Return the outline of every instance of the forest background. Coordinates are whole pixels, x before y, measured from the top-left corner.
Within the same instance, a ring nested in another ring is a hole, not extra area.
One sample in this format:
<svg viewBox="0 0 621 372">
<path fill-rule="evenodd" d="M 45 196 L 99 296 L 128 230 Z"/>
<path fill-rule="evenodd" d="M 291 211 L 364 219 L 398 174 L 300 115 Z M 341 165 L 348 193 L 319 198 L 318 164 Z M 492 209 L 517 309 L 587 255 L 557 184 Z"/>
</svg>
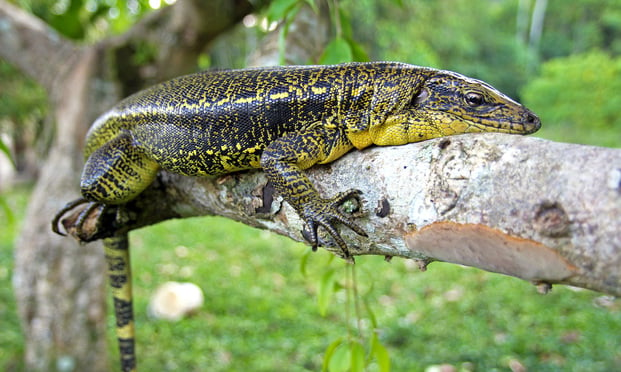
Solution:
<svg viewBox="0 0 621 372">
<path fill-rule="evenodd" d="M 286 360 L 288 370 L 321 370 L 325 348 L 338 337 L 346 337 L 348 326 L 342 310 L 347 296 L 337 290 L 325 317 L 320 315 L 315 300 L 322 284 L 344 285 L 345 267 L 325 253 L 307 256 L 308 247 L 218 218 L 168 222 L 132 235 L 136 280 L 137 314 L 142 340 L 154 340 L 139 345 L 144 370 L 199 370 L 209 365 L 211 370 L 282 370 Z M 343 20 L 334 36 L 345 41 L 339 51 L 308 63 L 354 60 L 392 60 L 456 71 L 485 81 L 528 106 L 540 116 L 544 126 L 535 136 L 559 141 L 611 147 L 621 146 L 621 1 L 517 1 L 381 1 L 366 0 L 333 2 Z M 396 261 L 389 266 L 372 257 L 359 259 L 358 283 L 377 320 L 377 333 L 389 352 L 394 370 L 422 370 L 445 362 L 463 370 L 564 370 L 608 371 L 621 368 L 621 305 L 596 293 L 559 288 L 547 297 L 536 296 L 528 283 L 471 269 L 434 264 L 426 274 L 411 275 L 415 268 L 406 262 Z M 0 130 L 4 152 L 11 152 L 14 164 L 0 163 L 0 184 L 3 225 L 0 229 L 0 369 L 21 370 L 23 346 L 11 288 L 13 240 L 21 222 L 31 184 L 37 177 L 39 160 L 45 157 L 54 133 L 54 123 L 48 122 L 45 93 L 8 64 L 0 60 Z M 159 1 L 66 1 L 18 1 L 18 5 L 46 21 L 64 36 L 87 43 L 125 31 L 152 9 L 168 5 Z M 145 304 L 154 287 L 168 280 L 198 282 L 208 298 L 204 308 L 192 318 L 179 323 L 167 323 L 147 318 Z M 262 36 L 271 28 L 259 13 L 220 38 L 197 60 L 197 69 L 243 67 Z M 147 46 L 134 62 L 138 65 L 149 60 L 151 51 Z M 404 271 L 410 280 L 401 282 Z"/>
</svg>

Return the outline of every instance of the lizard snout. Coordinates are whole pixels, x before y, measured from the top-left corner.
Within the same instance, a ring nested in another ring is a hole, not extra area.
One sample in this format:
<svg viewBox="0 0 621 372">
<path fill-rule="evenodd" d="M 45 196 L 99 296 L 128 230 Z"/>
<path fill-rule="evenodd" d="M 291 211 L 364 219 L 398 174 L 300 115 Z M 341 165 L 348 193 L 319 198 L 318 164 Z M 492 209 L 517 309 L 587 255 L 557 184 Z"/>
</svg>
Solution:
<svg viewBox="0 0 621 372">
<path fill-rule="evenodd" d="M 523 125 L 528 134 L 536 132 L 541 126 L 541 122 L 539 117 L 535 114 L 529 110 L 525 110 L 527 111 L 523 114 Z"/>
</svg>

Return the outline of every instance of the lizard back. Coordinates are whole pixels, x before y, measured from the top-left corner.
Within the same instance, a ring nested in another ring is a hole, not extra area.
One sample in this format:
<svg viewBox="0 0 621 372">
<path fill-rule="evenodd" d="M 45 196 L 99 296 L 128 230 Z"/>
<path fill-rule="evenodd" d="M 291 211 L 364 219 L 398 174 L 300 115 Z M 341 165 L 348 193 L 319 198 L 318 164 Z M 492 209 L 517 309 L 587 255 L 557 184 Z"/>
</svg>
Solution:
<svg viewBox="0 0 621 372">
<path fill-rule="evenodd" d="M 387 62 L 367 64 L 356 63 L 333 66 L 299 66 L 236 70 L 210 71 L 179 77 L 147 89 L 125 99 L 98 120 L 87 136 L 86 156 L 111 139 L 123 132 L 130 133 L 135 146 L 145 149 L 150 156 L 165 169 L 187 175 L 215 175 L 243 169 L 260 167 L 259 159 L 265 147 L 285 134 L 302 131 L 303 127 L 318 123 L 330 123 L 339 128 L 343 138 L 348 122 L 355 122 L 360 131 L 370 119 L 369 109 L 373 96 L 388 76 L 399 77 L 405 87 L 418 66 Z M 419 68 L 424 72 L 432 69 Z"/>
</svg>

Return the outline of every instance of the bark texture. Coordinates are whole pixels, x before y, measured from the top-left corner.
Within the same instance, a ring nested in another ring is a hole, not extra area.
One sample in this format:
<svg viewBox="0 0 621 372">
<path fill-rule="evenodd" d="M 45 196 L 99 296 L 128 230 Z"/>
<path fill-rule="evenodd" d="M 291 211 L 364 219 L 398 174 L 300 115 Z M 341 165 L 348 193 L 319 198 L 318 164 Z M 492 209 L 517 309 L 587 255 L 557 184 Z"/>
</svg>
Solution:
<svg viewBox="0 0 621 372">
<path fill-rule="evenodd" d="M 160 80 L 190 72 L 194 69 L 198 54 L 202 52 L 212 39 L 239 22 L 243 16 L 255 9 L 247 0 L 196 1 L 181 2 L 148 15 L 126 34 L 88 46 L 80 46 L 62 37 L 39 19 L 4 1 L 0 1 L 0 57 L 10 62 L 45 87 L 52 103 L 52 114 L 57 125 L 55 141 L 31 198 L 23 228 L 16 242 L 14 286 L 25 337 L 25 362 L 28 371 L 70 370 L 107 371 L 105 306 L 106 300 L 103 254 L 99 244 L 79 245 L 70 239 L 63 239 L 50 232 L 50 219 L 63 204 L 79 195 L 78 182 L 83 163 L 82 156 L 83 141 L 89 126 L 98 115 L 123 97 Z M 133 63 L 133 56 L 145 46 L 157 51 L 147 64 L 138 66 Z"/>
<path fill-rule="evenodd" d="M 544 291 L 553 283 L 567 284 L 621 296 L 621 157 L 621 150 L 551 142 L 535 138 L 498 134 L 474 134 L 449 137 L 398 147 L 377 147 L 351 153 L 331 164 L 310 168 L 307 173 L 322 195 L 327 197 L 351 188 L 362 190 L 365 202 L 358 221 L 370 236 L 363 238 L 346 229 L 342 231 L 354 255 L 379 255 L 417 259 L 423 269 L 434 260 L 468 265 L 521 278 L 539 285 Z M 126 227 L 130 229 L 174 216 L 222 215 L 262 229 L 268 229 L 301 241 L 303 225 L 294 210 L 274 194 L 262 172 L 254 171 L 215 178 L 193 178 L 162 172 L 153 188 L 128 206 L 136 218 Z"/>
</svg>

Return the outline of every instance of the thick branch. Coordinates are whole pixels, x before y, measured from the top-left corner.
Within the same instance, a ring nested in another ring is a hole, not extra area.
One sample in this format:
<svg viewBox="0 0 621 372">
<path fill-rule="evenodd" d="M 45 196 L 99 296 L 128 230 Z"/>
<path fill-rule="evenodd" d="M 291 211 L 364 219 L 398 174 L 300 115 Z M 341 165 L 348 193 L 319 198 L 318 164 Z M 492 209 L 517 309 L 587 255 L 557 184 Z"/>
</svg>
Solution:
<svg viewBox="0 0 621 372">
<path fill-rule="evenodd" d="M 469 265 L 522 278 L 537 283 L 564 283 L 617 295 L 621 294 L 621 193 L 621 150 L 550 142 L 539 139 L 498 134 L 486 134 L 449 137 L 405 146 L 376 148 L 351 153 L 329 165 L 314 167 L 306 172 L 324 197 L 351 188 L 362 189 L 366 204 L 359 221 L 370 237 L 362 238 L 349 231 L 342 231 L 355 255 L 372 254 L 418 259 L 423 267 L 433 259 Z M 245 172 L 218 178 L 193 178 L 162 172 L 156 184 L 127 208 L 133 218 L 130 229 L 169 218 L 203 215 L 221 215 L 302 241 L 302 223 L 292 208 L 278 198 L 271 204 L 272 193 L 262 172 Z"/>
<path fill-rule="evenodd" d="M 74 44 L 60 35 L 40 19 L 5 1 L 0 1 L 0 56 L 21 70 L 40 84 L 49 92 L 53 89 L 54 81 L 71 64 L 67 63 L 76 52 L 77 48 Z"/>
<path fill-rule="evenodd" d="M 124 35 L 106 41 L 106 48 L 111 50 L 116 61 L 118 78 L 123 84 L 123 97 L 155 83 L 195 70 L 198 57 L 215 38 L 239 23 L 244 16 L 257 9 L 268 1 L 251 2 L 246 0 L 222 0 L 216 1 L 195 0 L 179 2 L 149 14 Z M 136 53 L 146 60 L 136 65 Z"/>
<path fill-rule="evenodd" d="M 315 10 L 308 5 L 304 5 L 297 14 L 289 26 L 285 38 L 284 65 L 300 65 L 317 62 L 329 40 L 330 34 L 330 22 L 329 9 L 327 1 L 318 1 Z M 259 46 L 249 58 L 248 66 L 272 66 L 281 64 L 280 55 L 281 36 L 282 28 L 287 26 L 283 21 L 276 30 L 266 35 Z"/>
</svg>

